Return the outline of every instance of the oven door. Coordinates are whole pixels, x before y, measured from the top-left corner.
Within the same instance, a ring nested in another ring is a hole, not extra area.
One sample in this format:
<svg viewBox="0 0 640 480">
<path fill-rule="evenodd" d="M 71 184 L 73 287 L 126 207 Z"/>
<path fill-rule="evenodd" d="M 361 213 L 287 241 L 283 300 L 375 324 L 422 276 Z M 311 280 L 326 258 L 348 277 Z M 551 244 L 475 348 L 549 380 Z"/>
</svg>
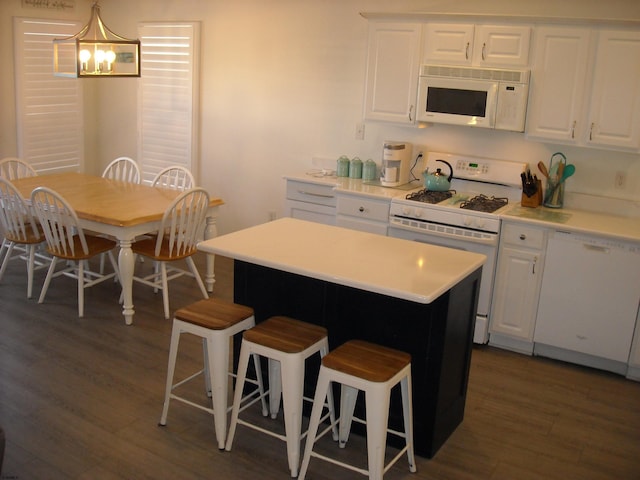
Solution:
<svg viewBox="0 0 640 480">
<path fill-rule="evenodd" d="M 474 338 L 474 343 L 486 343 L 488 339 L 488 324 L 497 255 L 498 234 L 493 234 L 496 241 L 491 243 L 470 241 L 463 238 L 457 238 L 450 236 L 441 236 L 432 233 L 413 230 L 395 226 L 389 226 L 387 236 L 398 238 L 477 253 L 485 255 L 487 258 L 482 271 Z"/>
<path fill-rule="evenodd" d="M 498 86 L 497 82 L 476 80 L 470 80 L 424 76 L 419 78 L 417 121 L 471 126 L 487 128 L 494 128 Z"/>
</svg>

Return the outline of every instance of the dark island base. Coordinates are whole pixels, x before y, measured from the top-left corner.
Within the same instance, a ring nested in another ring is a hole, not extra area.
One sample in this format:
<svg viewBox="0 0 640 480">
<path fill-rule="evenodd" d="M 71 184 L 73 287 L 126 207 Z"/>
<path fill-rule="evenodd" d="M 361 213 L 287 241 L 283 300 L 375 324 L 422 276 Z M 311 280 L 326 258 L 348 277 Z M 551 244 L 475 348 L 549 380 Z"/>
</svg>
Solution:
<svg viewBox="0 0 640 480">
<path fill-rule="evenodd" d="M 236 302 L 252 306 L 255 310 L 257 323 L 275 315 L 283 315 L 326 327 L 329 333 L 329 343 L 332 350 L 349 339 L 361 339 L 408 352 L 412 357 L 413 403 L 415 454 L 431 459 L 463 420 L 481 269 L 476 271 L 430 304 L 421 304 L 374 293 L 235 260 L 234 273 L 234 298 Z M 400 391 L 394 391 L 392 395 L 389 420 L 391 428 L 402 430 Z M 309 361 L 305 383 L 305 395 L 313 398 L 319 365 Z M 359 398 L 355 413 L 363 418 L 364 402 Z M 389 436 L 390 444 L 400 446 L 401 442 L 395 436 Z M 362 433 L 362 426 L 354 423 L 354 432 Z M 235 342 L 237 359 L 239 342 Z"/>
</svg>

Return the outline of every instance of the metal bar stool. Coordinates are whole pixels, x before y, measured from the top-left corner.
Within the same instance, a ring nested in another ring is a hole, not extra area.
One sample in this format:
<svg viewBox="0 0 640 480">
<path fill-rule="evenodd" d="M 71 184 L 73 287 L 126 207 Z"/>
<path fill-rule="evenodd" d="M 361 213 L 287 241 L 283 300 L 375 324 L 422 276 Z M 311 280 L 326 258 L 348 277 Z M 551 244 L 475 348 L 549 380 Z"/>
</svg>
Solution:
<svg viewBox="0 0 640 480">
<path fill-rule="evenodd" d="M 311 456 L 333 463 L 362 474 L 368 475 L 370 479 L 381 480 L 384 474 L 406 451 L 411 472 L 416 472 L 413 444 L 413 426 L 411 394 L 411 357 L 407 353 L 358 340 L 352 340 L 342 345 L 323 358 L 319 375 L 299 479 L 304 480 Z M 341 406 L 339 422 L 339 446 L 344 448 L 348 439 L 353 420 L 366 424 L 367 435 L 368 471 L 314 452 L 313 447 L 316 441 L 328 432 L 330 426 L 316 436 L 325 398 L 331 391 L 331 382 L 341 383 Z M 399 383 L 401 388 L 403 411 L 404 432 L 398 432 L 388 428 L 389 405 L 391 389 Z M 398 454 L 384 466 L 387 432 L 405 439 L 405 445 Z M 356 401 L 359 389 L 365 392 L 366 422 L 353 416 Z"/>
<path fill-rule="evenodd" d="M 307 432 L 301 433 L 303 400 L 312 401 L 305 397 L 303 393 L 304 387 L 305 361 L 318 352 L 322 358 L 328 353 L 327 329 L 319 326 L 282 316 L 275 316 L 244 332 L 240 352 L 236 387 L 226 447 L 227 452 L 231 450 L 237 424 L 241 424 L 286 442 L 289 468 L 292 477 L 297 477 L 300 459 L 300 442 Z M 242 393 L 249 357 L 256 354 L 267 358 L 269 365 L 269 388 L 268 392 L 271 417 L 275 419 L 279 410 L 280 400 L 282 396 L 285 427 L 285 436 L 239 418 L 239 413 L 250 405 L 243 405 Z M 320 422 L 330 416 L 334 437 L 337 441 L 337 431 L 333 406 L 333 396 L 329 395 L 327 405 L 329 412 Z"/>
<path fill-rule="evenodd" d="M 164 402 L 160 425 L 166 425 L 170 400 L 174 399 L 205 411 L 213 415 L 219 450 L 225 448 L 227 418 L 228 376 L 236 376 L 229 371 L 230 339 L 236 334 L 255 326 L 254 312 L 252 308 L 215 298 L 198 301 L 176 311 L 174 316 L 168 364 L 168 369 Z M 174 384 L 173 381 L 180 337 L 181 333 L 189 333 L 202 338 L 203 345 L 204 365 L 202 369 L 190 376 Z M 174 389 L 188 382 L 203 373 L 205 378 L 205 387 L 208 395 L 212 397 L 212 408 L 205 407 L 173 393 Z M 262 398 L 263 415 L 267 416 L 267 407 L 264 394 L 259 358 L 256 354 L 254 360 L 257 376 L 256 380 L 247 380 L 258 386 L 246 396 Z"/>
</svg>

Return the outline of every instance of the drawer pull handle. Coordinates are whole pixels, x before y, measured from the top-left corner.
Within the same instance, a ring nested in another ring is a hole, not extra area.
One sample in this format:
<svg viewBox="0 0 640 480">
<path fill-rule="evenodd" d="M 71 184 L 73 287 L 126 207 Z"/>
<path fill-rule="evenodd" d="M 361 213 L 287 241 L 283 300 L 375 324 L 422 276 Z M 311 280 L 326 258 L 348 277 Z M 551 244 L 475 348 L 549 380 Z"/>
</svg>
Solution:
<svg viewBox="0 0 640 480">
<path fill-rule="evenodd" d="M 520 234 L 519 239 L 524 241 L 525 239 L 526 241 L 526 235 L 524 234 Z"/>
<path fill-rule="evenodd" d="M 327 198 L 334 198 L 334 195 L 330 194 L 321 194 L 307 191 L 303 190 L 298 190 L 298 194 L 299 193 L 303 195 L 306 195 L 318 197 Z"/>
</svg>

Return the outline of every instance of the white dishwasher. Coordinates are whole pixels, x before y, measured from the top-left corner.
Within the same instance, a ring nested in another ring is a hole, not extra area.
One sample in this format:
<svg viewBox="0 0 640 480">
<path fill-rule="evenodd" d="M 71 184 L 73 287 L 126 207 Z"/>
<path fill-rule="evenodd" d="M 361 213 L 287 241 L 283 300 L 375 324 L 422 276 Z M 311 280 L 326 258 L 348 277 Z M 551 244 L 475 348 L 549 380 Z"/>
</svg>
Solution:
<svg viewBox="0 0 640 480">
<path fill-rule="evenodd" d="M 614 371 L 622 369 L 627 363 L 640 301 L 640 245 L 629 242 L 566 232 L 551 232 L 548 243 L 534 337 L 534 351 L 543 355 L 550 352 L 547 346 L 579 353 L 577 363 L 588 363 L 591 356 L 613 361 L 614 368 L 607 368 Z M 551 354 L 550 356 L 570 361 L 575 359 Z"/>
</svg>

